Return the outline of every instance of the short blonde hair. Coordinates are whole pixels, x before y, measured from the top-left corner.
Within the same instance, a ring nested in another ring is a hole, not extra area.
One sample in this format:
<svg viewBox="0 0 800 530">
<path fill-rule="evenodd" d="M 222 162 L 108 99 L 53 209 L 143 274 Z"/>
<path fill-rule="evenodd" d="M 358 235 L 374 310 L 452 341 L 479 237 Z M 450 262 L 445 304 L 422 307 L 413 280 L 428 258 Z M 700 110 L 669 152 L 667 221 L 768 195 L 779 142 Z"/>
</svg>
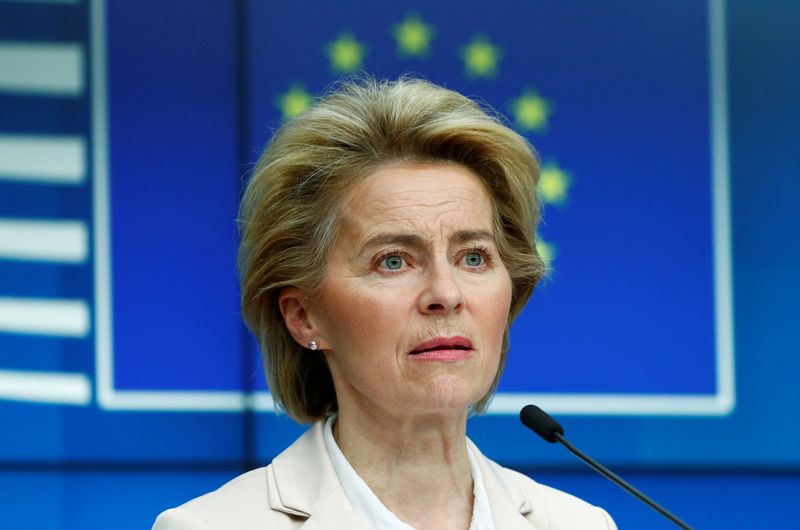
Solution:
<svg viewBox="0 0 800 530">
<path fill-rule="evenodd" d="M 457 163 L 473 171 L 483 180 L 494 207 L 494 230 L 499 254 L 510 275 L 513 287 L 509 321 L 505 332 L 499 368 L 490 391 L 472 407 L 473 412 L 483 412 L 495 390 L 506 359 L 509 326 L 523 308 L 545 268 L 536 250 L 535 235 L 541 214 L 536 192 L 539 170 L 538 158 L 527 140 L 509 128 L 491 111 L 458 93 L 419 79 L 402 78 L 394 82 L 362 78 L 343 82 L 301 115 L 287 122 L 272 137 L 247 184 L 240 210 L 241 243 L 239 253 L 242 310 L 245 320 L 260 342 L 268 384 L 275 403 L 300 423 L 320 419 L 337 409 L 336 393 L 323 353 L 309 350 L 296 343 L 285 326 L 278 301 L 282 288 L 293 286 L 315 294 L 326 273 L 326 258 L 340 231 L 340 207 L 352 186 L 381 166 L 398 163 Z"/>
</svg>

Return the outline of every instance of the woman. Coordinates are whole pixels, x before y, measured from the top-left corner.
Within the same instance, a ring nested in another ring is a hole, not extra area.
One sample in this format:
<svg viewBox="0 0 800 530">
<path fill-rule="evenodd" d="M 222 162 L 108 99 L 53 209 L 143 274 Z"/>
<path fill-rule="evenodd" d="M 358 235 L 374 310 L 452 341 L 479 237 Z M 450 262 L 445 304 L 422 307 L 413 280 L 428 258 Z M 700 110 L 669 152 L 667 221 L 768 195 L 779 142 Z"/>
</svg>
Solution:
<svg viewBox="0 0 800 530">
<path fill-rule="evenodd" d="M 467 416 L 485 409 L 497 385 L 507 353 L 509 326 L 526 302 L 544 269 L 533 242 L 540 215 L 536 195 L 539 162 L 527 142 L 464 96 L 418 79 L 393 82 L 358 81 L 346 83 L 276 132 L 257 166 L 243 198 L 240 258 L 243 314 L 262 346 L 269 385 L 275 402 L 296 420 L 314 425 L 268 466 L 246 473 L 216 491 L 160 515 L 154 529 L 338 528 L 357 529 L 422 529 L 615 528 L 605 511 L 537 483 L 484 457 L 466 437 Z"/>
</svg>

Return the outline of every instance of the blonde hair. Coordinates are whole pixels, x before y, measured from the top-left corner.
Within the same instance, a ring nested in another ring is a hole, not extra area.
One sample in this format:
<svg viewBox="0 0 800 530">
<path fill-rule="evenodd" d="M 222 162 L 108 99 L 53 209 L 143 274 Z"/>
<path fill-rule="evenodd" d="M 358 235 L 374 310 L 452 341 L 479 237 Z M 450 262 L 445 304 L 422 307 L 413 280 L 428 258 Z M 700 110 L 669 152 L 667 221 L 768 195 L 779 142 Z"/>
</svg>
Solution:
<svg viewBox="0 0 800 530">
<path fill-rule="evenodd" d="M 484 411 L 494 393 L 507 355 L 509 326 L 524 306 L 545 269 L 536 249 L 535 236 L 541 213 L 536 193 L 539 170 L 538 159 L 528 141 L 502 123 L 500 118 L 467 97 L 424 80 L 403 78 L 393 82 L 362 78 L 341 83 L 309 109 L 280 128 L 269 142 L 247 185 L 241 205 L 239 261 L 243 317 L 260 342 L 268 383 L 274 402 L 300 423 L 317 420 L 338 408 L 333 383 L 323 354 L 298 345 L 287 330 L 277 301 L 281 290 L 291 285 L 315 294 L 326 273 L 326 258 L 340 231 L 340 208 L 349 189 L 377 168 L 393 163 L 450 162 L 469 168 L 483 180 L 494 206 L 494 231 L 500 256 L 509 273 L 513 287 L 509 320 L 504 336 L 500 365 L 490 391 L 471 408 L 475 412 Z"/>
</svg>

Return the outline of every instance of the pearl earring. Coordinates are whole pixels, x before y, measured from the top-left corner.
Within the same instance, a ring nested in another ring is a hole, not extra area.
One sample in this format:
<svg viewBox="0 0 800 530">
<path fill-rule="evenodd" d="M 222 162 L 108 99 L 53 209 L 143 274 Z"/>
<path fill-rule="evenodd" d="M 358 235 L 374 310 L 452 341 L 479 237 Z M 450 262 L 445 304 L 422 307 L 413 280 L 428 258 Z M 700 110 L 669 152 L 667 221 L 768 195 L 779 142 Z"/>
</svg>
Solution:
<svg viewBox="0 0 800 530">
<path fill-rule="evenodd" d="M 311 340 L 310 342 L 309 340 L 308 348 L 312 350 L 316 350 L 318 349 L 318 345 L 317 341 L 313 340 Z"/>
</svg>

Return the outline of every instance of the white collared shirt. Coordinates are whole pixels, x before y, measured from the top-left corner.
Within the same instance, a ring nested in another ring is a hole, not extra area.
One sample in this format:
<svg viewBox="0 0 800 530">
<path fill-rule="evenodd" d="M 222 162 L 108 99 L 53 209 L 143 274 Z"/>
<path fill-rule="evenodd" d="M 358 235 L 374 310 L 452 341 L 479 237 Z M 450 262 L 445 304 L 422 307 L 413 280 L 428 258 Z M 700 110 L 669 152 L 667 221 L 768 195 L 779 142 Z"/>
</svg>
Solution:
<svg viewBox="0 0 800 530">
<path fill-rule="evenodd" d="M 324 439 L 334 469 L 342 485 L 343 490 L 357 516 L 366 523 L 368 530 L 415 530 L 410 526 L 402 521 L 382 503 L 365 482 L 355 471 L 339 448 L 333 436 L 332 427 L 336 417 L 335 414 L 328 417 L 324 426 Z M 468 445 L 467 450 L 474 485 L 473 490 L 474 497 L 472 519 L 468 530 L 494 530 L 491 509 L 477 460 Z"/>
</svg>

